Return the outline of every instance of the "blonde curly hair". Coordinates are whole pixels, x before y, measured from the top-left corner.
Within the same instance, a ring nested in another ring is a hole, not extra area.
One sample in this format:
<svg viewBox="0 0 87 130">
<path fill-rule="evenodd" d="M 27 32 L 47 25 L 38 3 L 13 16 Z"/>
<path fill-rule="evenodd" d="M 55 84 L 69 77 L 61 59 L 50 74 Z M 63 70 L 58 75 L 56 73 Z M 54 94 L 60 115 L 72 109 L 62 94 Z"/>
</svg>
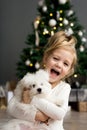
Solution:
<svg viewBox="0 0 87 130">
<path fill-rule="evenodd" d="M 70 35 L 72 36 L 68 36 L 65 32 L 66 31 L 58 31 L 60 32 L 56 32 L 54 35 L 49 38 L 47 45 L 46 44 L 44 51 L 45 49 L 42 63 L 42 65 L 45 64 L 44 61 L 44 57 L 47 57 L 52 54 L 54 50 L 62 48 L 66 49 L 66 50 L 71 52 L 73 57 L 73 60 L 70 73 L 64 78 L 71 76 L 74 72 L 75 68 L 75 67 L 77 63 L 77 55 L 75 46 L 77 42 L 77 40 L 74 36 Z"/>
</svg>

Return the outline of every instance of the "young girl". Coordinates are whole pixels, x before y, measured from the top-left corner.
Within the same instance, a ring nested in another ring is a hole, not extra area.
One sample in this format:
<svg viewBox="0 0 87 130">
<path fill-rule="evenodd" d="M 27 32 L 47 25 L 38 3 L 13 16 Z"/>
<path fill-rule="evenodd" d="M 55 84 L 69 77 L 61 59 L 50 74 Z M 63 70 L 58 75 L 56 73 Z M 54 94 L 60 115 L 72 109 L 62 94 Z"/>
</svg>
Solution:
<svg viewBox="0 0 87 130">
<path fill-rule="evenodd" d="M 45 99 L 41 99 L 34 97 L 31 102 L 32 106 L 31 110 L 26 112 L 29 108 L 29 104 L 24 104 L 17 101 L 13 101 L 15 100 L 13 99 L 9 102 L 7 110 L 8 110 L 9 114 L 18 119 L 21 119 L 21 122 L 17 124 L 13 123 L 16 124 L 12 127 L 10 127 L 11 125 L 10 126 L 11 122 L 8 126 L 8 129 L 5 130 L 7 130 L 11 128 L 11 130 L 64 130 L 63 125 L 63 120 L 67 112 L 68 108 L 68 103 L 70 91 L 71 89 L 69 84 L 65 82 L 65 79 L 73 74 L 75 65 L 76 65 L 77 59 L 77 57 L 75 47 L 76 41 L 75 37 L 71 36 L 67 36 L 67 35 L 64 31 L 60 31 L 60 32 L 55 33 L 49 40 L 47 45 L 46 46 L 43 58 L 42 65 L 44 70 L 48 71 L 49 75 L 49 81 L 52 86 L 52 90 L 50 94 L 52 97 L 56 97 L 58 100 L 62 100 L 63 102 L 61 106 L 58 106 L 49 101 L 48 101 Z M 41 121 L 41 123 L 33 125 L 30 129 L 29 122 L 30 121 L 34 121 L 32 122 Z M 27 95 L 25 92 L 23 98 L 24 96 L 23 101 L 24 103 L 26 97 Z M 35 108 L 38 108 L 38 112 L 33 109 L 33 105 L 37 107 Z M 23 125 L 22 120 L 25 120 L 26 123 L 24 124 Z M 46 124 L 45 122 L 48 120 L 48 121 Z M 17 129 L 15 126 L 17 125 Z M 17 106 L 19 105 L 20 107 Z M 16 103 L 13 103 L 14 102 Z"/>
</svg>

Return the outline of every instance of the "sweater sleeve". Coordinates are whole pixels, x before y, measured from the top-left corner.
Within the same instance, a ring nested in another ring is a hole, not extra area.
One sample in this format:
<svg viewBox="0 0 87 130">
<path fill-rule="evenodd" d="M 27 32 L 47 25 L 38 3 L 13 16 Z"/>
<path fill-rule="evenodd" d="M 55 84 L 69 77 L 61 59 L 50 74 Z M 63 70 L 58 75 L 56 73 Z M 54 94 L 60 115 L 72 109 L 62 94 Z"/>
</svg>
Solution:
<svg viewBox="0 0 87 130">
<path fill-rule="evenodd" d="M 8 106 L 7 107 L 7 112 L 12 116 L 16 118 L 24 120 L 31 121 L 35 122 L 35 117 L 37 110 L 34 105 L 31 105 L 18 102 L 16 98 L 14 96 L 9 102 Z"/>
<path fill-rule="evenodd" d="M 63 104 L 61 106 L 57 106 L 57 105 L 43 98 L 39 98 L 35 97 L 33 98 L 32 103 L 33 104 L 41 111 L 47 115 L 51 118 L 56 120 L 60 120 L 63 119 L 67 111 L 68 107 L 68 103 L 70 90 L 70 89 L 69 85 L 68 87 L 65 87 L 65 88 L 61 90 L 60 97 L 61 95 L 61 100 L 63 100 Z"/>
</svg>

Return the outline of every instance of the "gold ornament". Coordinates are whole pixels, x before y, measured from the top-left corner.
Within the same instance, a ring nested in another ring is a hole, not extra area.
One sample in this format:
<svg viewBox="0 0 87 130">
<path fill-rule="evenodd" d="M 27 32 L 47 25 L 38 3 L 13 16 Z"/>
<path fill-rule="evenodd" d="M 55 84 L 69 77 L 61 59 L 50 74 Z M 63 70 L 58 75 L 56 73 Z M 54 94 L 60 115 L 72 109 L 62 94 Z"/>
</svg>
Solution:
<svg viewBox="0 0 87 130">
<path fill-rule="evenodd" d="M 54 30 L 56 30 L 56 27 L 53 27 Z"/>
<path fill-rule="evenodd" d="M 64 19 L 61 17 L 58 19 L 61 21 Z"/>
<path fill-rule="evenodd" d="M 62 22 L 61 24 L 60 22 L 59 26 L 63 26 Z"/>
<path fill-rule="evenodd" d="M 34 65 L 31 63 L 28 65 L 31 67 Z"/>
<path fill-rule="evenodd" d="M 53 13 L 50 13 L 50 16 L 53 16 Z"/>
<path fill-rule="evenodd" d="M 74 23 L 70 23 L 70 26 L 73 27 L 74 25 Z"/>
<path fill-rule="evenodd" d="M 63 10 L 58 11 L 61 13 L 63 13 Z"/>
<path fill-rule="evenodd" d="M 43 66 L 44 70 L 46 67 L 45 63 Z"/>
<path fill-rule="evenodd" d="M 79 76 L 76 74 L 74 74 L 74 78 L 77 78 Z"/>
</svg>

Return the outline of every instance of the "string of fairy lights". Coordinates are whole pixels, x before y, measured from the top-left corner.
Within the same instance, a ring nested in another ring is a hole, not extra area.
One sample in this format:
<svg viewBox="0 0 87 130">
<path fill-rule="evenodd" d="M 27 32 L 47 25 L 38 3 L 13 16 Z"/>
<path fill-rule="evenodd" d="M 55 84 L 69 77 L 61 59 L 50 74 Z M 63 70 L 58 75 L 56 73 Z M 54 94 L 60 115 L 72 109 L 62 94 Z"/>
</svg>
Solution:
<svg viewBox="0 0 87 130">
<path fill-rule="evenodd" d="M 40 23 L 42 27 L 43 26 L 42 36 L 43 35 L 45 35 L 50 34 L 51 36 L 54 35 L 55 32 L 59 30 L 57 29 L 61 29 L 61 27 L 64 27 L 65 29 L 65 33 L 66 31 L 67 35 L 71 35 L 74 34 L 74 29 L 73 29 L 75 25 L 74 21 L 72 21 L 70 20 L 69 22 L 68 18 L 72 16 L 74 13 L 74 11 L 72 9 L 68 10 L 65 12 L 61 9 L 60 9 L 56 11 L 56 18 L 55 18 L 53 13 L 51 11 L 49 14 L 50 18 L 48 22 L 48 24 L 50 28 L 49 30 L 47 27 L 47 23 L 46 23 L 42 20 L 40 16 L 37 16 L 34 22 L 35 36 L 36 38 L 35 43 L 36 47 L 38 47 L 40 43 L 38 29 Z M 80 38 L 82 42 L 82 43 L 79 48 L 79 49 L 82 53 L 85 49 L 85 46 L 87 46 L 87 40 L 84 36 L 85 32 L 86 32 L 84 28 L 83 30 L 77 30 L 77 32 L 76 32 Z M 48 8 L 45 2 L 45 0 L 39 0 L 38 4 L 41 9 L 42 7 L 42 12 L 46 13 L 48 12 Z M 28 58 L 25 62 L 26 66 L 28 66 L 32 67 L 33 65 L 33 64 Z M 59 4 L 66 4 L 67 1 L 70 1 L 68 0 L 58 0 L 59 2 Z M 36 69 L 39 69 L 40 67 L 40 63 L 37 61 L 34 66 L 35 66 Z M 62 17 L 64 16 L 63 13 L 67 13 L 66 14 L 65 16 L 67 17 Z M 32 56 L 33 51 L 31 54 Z M 53 5 L 52 6 L 53 8 Z M 76 78 L 76 75 L 75 76 Z"/>
</svg>

